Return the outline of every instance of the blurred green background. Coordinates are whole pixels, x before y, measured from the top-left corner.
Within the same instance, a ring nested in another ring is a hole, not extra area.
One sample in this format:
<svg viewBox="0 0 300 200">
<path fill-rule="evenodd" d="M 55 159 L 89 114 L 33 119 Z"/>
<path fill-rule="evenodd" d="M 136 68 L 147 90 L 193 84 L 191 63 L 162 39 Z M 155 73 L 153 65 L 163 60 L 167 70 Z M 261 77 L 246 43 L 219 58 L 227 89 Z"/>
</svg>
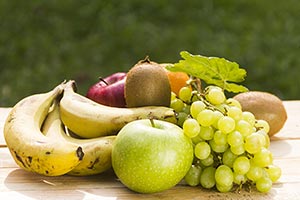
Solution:
<svg viewBox="0 0 300 200">
<path fill-rule="evenodd" d="M 211 1 L 197 0 L 175 0 L 171 1 L 159 0 L 146 1 L 136 0 L 117 1 L 113 0 L 90 1 L 80 0 L 53 0 L 49 1 L 41 0 L 20 1 L 16 0 L 0 1 L 0 106 L 11 106 L 24 97 L 34 93 L 45 92 L 51 89 L 65 79 L 73 79 L 77 82 L 79 93 L 85 94 L 89 86 L 96 82 L 99 76 L 103 77 L 118 71 L 126 71 L 139 60 L 149 55 L 152 61 L 177 63 L 180 58 L 179 51 L 186 50 L 193 54 L 222 57 L 240 64 L 248 73 L 244 83 L 250 90 L 261 90 L 271 92 L 286 100 L 291 99 L 300 99 L 298 83 L 300 72 L 300 1 L 296 0 L 275 1 L 247 0 L 215 0 Z"/>
</svg>

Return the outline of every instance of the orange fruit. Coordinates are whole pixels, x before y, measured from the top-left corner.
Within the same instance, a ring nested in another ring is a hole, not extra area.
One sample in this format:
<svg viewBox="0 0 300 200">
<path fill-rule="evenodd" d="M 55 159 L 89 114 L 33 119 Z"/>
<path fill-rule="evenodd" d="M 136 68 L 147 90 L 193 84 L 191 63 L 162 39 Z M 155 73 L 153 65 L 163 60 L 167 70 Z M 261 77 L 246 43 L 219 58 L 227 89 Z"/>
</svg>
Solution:
<svg viewBox="0 0 300 200">
<path fill-rule="evenodd" d="M 171 88 L 171 91 L 175 93 L 178 97 L 179 93 L 179 90 L 183 87 L 187 85 L 187 83 L 186 83 L 189 78 L 189 77 L 186 73 L 182 72 L 175 72 L 167 71 L 167 73 L 169 80 Z"/>
<path fill-rule="evenodd" d="M 178 97 L 179 93 L 179 90 L 183 87 L 187 85 L 187 81 L 189 80 L 189 75 L 187 73 L 183 72 L 175 72 L 169 71 L 166 69 L 165 68 L 168 77 L 171 88 L 171 91 L 175 93 Z"/>
</svg>

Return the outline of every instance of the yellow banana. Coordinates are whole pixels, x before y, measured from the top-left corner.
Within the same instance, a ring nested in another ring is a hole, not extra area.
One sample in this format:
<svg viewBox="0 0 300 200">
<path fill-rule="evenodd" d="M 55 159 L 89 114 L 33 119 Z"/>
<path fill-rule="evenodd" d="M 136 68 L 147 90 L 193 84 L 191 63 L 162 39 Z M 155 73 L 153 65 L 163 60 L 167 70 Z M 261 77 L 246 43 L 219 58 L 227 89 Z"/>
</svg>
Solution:
<svg viewBox="0 0 300 200">
<path fill-rule="evenodd" d="M 157 106 L 152 106 L 133 108 L 121 108 L 111 107 L 99 104 L 75 92 L 75 81 L 67 81 L 63 96 L 60 102 L 60 108 L 61 118 L 64 124 L 72 131 L 81 137 L 86 138 L 93 138 L 102 136 L 115 134 L 126 124 L 132 121 L 139 119 L 143 119 L 151 117 L 157 119 L 168 121 L 174 123 L 177 121 L 176 114 L 173 109 L 167 107 Z"/>
<path fill-rule="evenodd" d="M 46 117 L 53 100 L 59 96 L 62 92 L 64 87 L 64 83 L 59 85 L 49 92 L 39 94 L 31 95 L 21 100 L 13 107 L 6 120 L 4 127 L 4 137 L 11 154 L 17 164 L 22 168 L 29 171 L 48 176 L 57 176 L 62 175 L 70 171 L 79 164 L 83 156 L 82 148 L 79 145 L 63 141 L 58 141 L 43 135 L 41 131 L 41 125 Z"/>
<path fill-rule="evenodd" d="M 109 136 L 97 138 L 89 139 L 78 139 L 67 135 L 63 124 L 60 118 L 59 107 L 59 102 L 55 102 L 53 106 L 53 110 L 49 113 L 42 127 L 42 131 L 47 137 L 51 138 L 65 142 L 70 142 L 75 144 L 73 145 L 80 145 L 84 153 L 84 157 L 80 163 L 67 174 L 71 175 L 82 176 L 98 174 L 103 172 L 111 168 L 111 158 L 112 144 L 116 136 Z"/>
</svg>

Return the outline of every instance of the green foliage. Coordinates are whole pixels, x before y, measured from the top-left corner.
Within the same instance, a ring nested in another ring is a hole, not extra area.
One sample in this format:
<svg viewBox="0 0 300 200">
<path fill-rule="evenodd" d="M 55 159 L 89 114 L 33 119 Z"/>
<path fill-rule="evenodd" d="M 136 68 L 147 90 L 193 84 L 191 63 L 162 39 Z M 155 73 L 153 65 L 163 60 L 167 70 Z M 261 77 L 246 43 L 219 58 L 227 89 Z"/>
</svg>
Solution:
<svg viewBox="0 0 300 200">
<path fill-rule="evenodd" d="M 179 62 L 169 66 L 167 66 L 167 69 L 173 71 L 180 71 L 185 72 L 190 75 L 198 78 L 206 83 L 218 86 L 225 90 L 230 92 L 237 93 L 248 91 L 247 88 L 237 83 L 244 81 L 246 75 L 246 71 L 241 68 L 240 69 L 238 64 L 234 62 L 229 61 L 223 58 L 215 57 L 208 57 L 200 55 L 193 55 L 186 51 L 182 51 L 180 54 L 184 60 L 180 60 Z"/>
<path fill-rule="evenodd" d="M 151 60 L 159 62 L 179 62 L 182 49 L 188 51 L 195 55 L 200 54 L 206 56 L 222 57 L 237 63 L 243 68 L 247 70 L 247 76 L 244 84 L 251 90 L 261 90 L 271 92 L 284 99 L 299 99 L 298 79 L 300 62 L 299 58 L 300 48 L 300 2 L 296 0 L 276 1 L 267 0 L 263 1 L 255 0 L 251 1 L 215 0 L 207 1 L 195 0 L 175 1 L 160 0 L 146 1 L 134 0 L 120 1 L 112 0 L 90 1 L 79 0 L 75 1 L 68 0 L 62 1 L 57 0 L 47 1 L 28 0 L 24 1 L 11 0 L 0 2 L 0 106 L 11 106 L 24 97 L 34 93 L 45 92 L 66 79 L 75 79 L 80 93 L 85 94 L 89 86 L 98 80 L 98 76 L 105 76 L 118 71 L 125 71 L 148 54 Z"/>
</svg>

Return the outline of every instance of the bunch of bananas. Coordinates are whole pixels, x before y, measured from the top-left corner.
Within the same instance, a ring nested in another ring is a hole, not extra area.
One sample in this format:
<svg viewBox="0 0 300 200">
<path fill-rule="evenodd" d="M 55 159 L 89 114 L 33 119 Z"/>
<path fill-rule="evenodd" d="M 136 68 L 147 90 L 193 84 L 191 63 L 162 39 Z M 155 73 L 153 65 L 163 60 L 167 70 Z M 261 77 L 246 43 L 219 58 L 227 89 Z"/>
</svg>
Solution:
<svg viewBox="0 0 300 200">
<path fill-rule="evenodd" d="M 166 107 L 151 106 L 134 108 L 120 108 L 105 106 L 97 103 L 77 93 L 74 80 L 61 83 L 52 90 L 46 93 L 36 94 L 24 98 L 13 107 L 6 120 L 4 127 L 4 136 L 8 147 L 12 156 L 17 164 L 22 168 L 29 171 L 48 176 L 57 176 L 65 174 L 80 176 L 98 174 L 111 168 L 111 152 L 113 143 L 117 133 L 124 125 L 134 120 L 148 118 L 150 117 L 176 123 L 176 117 L 173 109 Z"/>
</svg>

